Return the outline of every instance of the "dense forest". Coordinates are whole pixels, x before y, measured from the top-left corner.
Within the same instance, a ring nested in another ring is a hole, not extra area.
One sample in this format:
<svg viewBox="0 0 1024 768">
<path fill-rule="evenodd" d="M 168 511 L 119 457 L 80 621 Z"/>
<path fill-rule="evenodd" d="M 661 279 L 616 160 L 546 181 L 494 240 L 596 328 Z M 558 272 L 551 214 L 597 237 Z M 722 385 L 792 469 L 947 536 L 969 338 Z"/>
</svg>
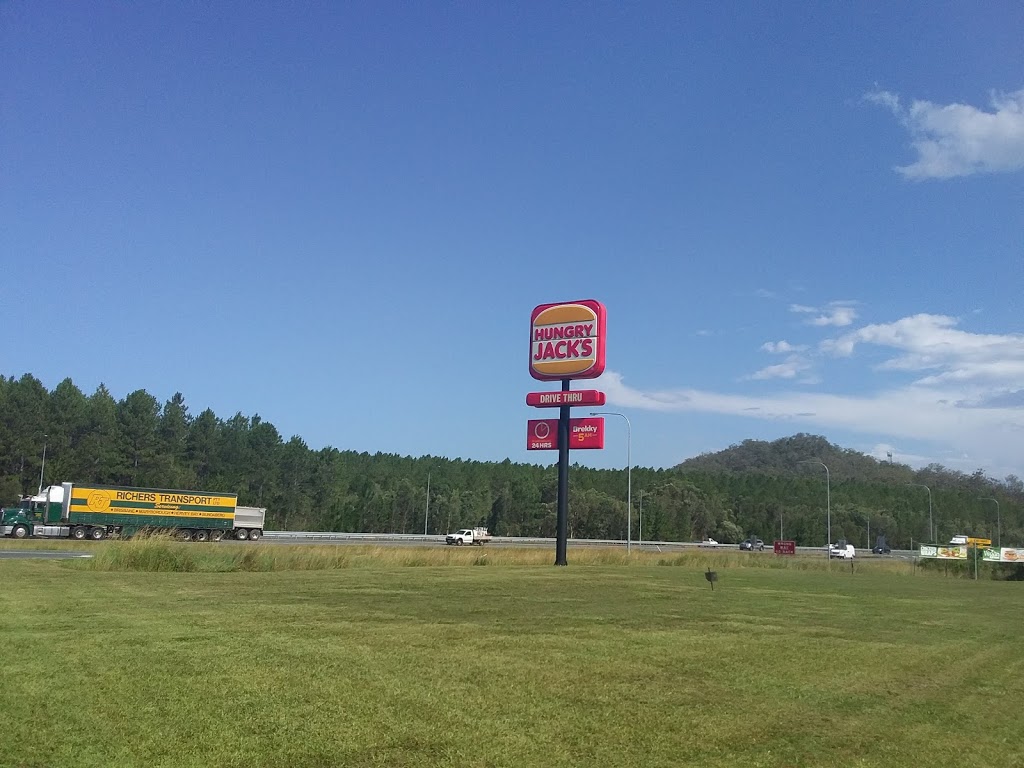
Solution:
<svg viewBox="0 0 1024 768">
<path fill-rule="evenodd" d="M 557 467 L 362 453 L 330 447 L 313 451 L 298 435 L 286 439 L 259 415 L 222 418 L 208 409 L 193 415 L 180 392 L 164 403 L 140 389 L 117 401 L 103 385 L 87 396 L 68 378 L 50 390 L 28 373 L 20 378 L 0 376 L 0 502 L 11 503 L 43 486 L 64 481 L 238 493 L 240 503 L 268 508 L 268 529 L 417 533 L 439 534 L 466 525 L 487 525 L 495 535 L 554 536 Z M 801 434 L 771 442 L 747 441 L 718 453 L 701 455 L 671 469 L 632 468 L 633 540 L 692 541 L 708 536 L 734 543 L 748 536 L 795 539 L 800 546 L 825 543 L 827 495 L 830 499 L 832 539 L 846 538 L 859 546 L 870 545 L 877 534 L 885 534 L 892 546 L 904 548 L 929 539 L 929 494 L 937 541 L 958 533 L 997 536 L 997 521 L 1003 545 L 1024 545 L 1024 484 L 1013 475 L 999 482 L 980 471 L 967 475 L 935 465 L 917 471 L 832 445 L 823 437 Z M 593 470 L 575 465 L 570 473 L 570 537 L 625 539 L 627 470 Z"/>
</svg>

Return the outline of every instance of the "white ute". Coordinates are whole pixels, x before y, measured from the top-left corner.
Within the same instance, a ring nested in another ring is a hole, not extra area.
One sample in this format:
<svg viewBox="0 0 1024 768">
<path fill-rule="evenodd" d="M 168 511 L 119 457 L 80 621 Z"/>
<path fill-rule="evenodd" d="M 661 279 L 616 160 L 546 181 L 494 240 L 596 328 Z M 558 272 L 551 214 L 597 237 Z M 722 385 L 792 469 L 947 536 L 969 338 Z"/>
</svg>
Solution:
<svg viewBox="0 0 1024 768">
<path fill-rule="evenodd" d="M 492 537 L 486 528 L 474 528 L 472 529 L 461 529 L 452 534 L 446 535 L 446 544 L 460 546 L 466 544 L 482 545 L 490 541 Z"/>
<path fill-rule="evenodd" d="M 856 554 L 854 545 L 850 544 L 835 544 L 830 547 L 829 552 L 829 558 L 850 559 L 854 559 Z"/>
</svg>

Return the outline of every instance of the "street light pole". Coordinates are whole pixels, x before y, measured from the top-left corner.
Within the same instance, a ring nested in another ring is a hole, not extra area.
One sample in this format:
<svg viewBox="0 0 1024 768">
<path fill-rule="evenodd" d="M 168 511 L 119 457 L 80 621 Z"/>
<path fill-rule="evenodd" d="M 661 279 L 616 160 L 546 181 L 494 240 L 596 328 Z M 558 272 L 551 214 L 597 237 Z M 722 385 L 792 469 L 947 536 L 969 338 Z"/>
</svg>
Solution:
<svg viewBox="0 0 1024 768">
<path fill-rule="evenodd" d="M 642 511 L 643 493 L 644 493 L 642 488 L 639 493 L 639 537 L 638 546 L 642 546 Z"/>
<path fill-rule="evenodd" d="M 997 499 L 990 497 L 984 497 L 979 500 L 988 500 L 992 501 L 996 504 L 997 514 L 997 547 L 1001 548 L 1001 530 L 1000 509 L 999 502 Z"/>
<path fill-rule="evenodd" d="M 41 494 L 43 485 L 43 480 L 45 465 L 48 435 L 44 434 L 44 445 L 42 455 L 42 462 L 41 466 L 39 486 L 37 495 Z"/>
<path fill-rule="evenodd" d="M 827 530 L 826 557 L 831 558 L 830 553 L 831 543 L 830 502 L 830 472 L 828 467 L 821 460 L 802 460 L 798 463 L 813 463 L 818 464 L 825 468 L 826 474 L 827 506 Z"/>
<path fill-rule="evenodd" d="M 925 488 L 928 493 L 929 507 L 929 534 L 931 541 L 930 543 L 935 543 L 935 534 L 933 522 L 932 505 L 932 495 L 930 489 L 927 485 L 915 483 L 908 483 L 909 486 L 921 487 Z"/>
<path fill-rule="evenodd" d="M 429 504 L 430 496 L 429 498 L 430 488 L 430 474 L 428 471 L 428 477 L 426 491 L 426 507 L 425 511 L 424 534 L 425 538 L 427 535 L 427 530 L 429 514 Z"/>
<path fill-rule="evenodd" d="M 627 427 L 627 555 L 631 550 L 631 444 L 631 426 L 630 421 L 626 415 L 618 412 L 591 412 L 590 416 L 605 415 L 612 415 L 621 417 L 626 421 Z"/>
</svg>

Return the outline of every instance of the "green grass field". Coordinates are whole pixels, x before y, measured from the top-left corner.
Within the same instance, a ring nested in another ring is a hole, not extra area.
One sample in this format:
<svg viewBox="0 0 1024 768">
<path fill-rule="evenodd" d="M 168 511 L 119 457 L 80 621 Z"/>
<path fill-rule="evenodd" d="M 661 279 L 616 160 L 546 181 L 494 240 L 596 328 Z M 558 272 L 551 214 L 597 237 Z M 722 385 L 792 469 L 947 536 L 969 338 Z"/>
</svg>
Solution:
<svg viewBox="0 0 1024 768">
<path fill-rule="evenodd" d="M 1024 666 L 1021 583 L 948 579 L 883 562 L 824 570 L 824 564 L 753 567 L 778 561 L 738 555 L 636 556 L 627 561 L 620 552 L 569 552 L 570 568 L 552 567 L 553 554 L 443 549 L 399 551 L 357 547 L 302 548 L 259 545 L 245 570 L 230 565 L 244 548 L 179 544 L 195 556 L 189 573 L 106 570 L 140 563 L 114 542 L 92 545 L 97 561 L 1 561 L 0 633 L 5 651 L 0 673 L 0 766 L 34 766 L 765 766 L 1019 765 L 1024 761 L 1018 724 Z M 720 573 L 714 593 L 702 575 L 709 563 Z M 320 558 L 318 570 L 296 570 L 304 560 Z"/>
</svg>

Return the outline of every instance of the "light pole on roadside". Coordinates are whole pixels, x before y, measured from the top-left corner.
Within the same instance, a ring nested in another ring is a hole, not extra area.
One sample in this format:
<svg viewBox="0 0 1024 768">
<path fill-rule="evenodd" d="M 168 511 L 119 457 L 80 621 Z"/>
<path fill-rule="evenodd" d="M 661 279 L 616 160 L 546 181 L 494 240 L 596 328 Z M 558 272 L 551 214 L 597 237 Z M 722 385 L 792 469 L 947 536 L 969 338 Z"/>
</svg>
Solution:
<svg viewBox="0 0 1024 768">
<path fill-rule="evenodd" d="M 932 496 L 930 488 L 927 485 L 915 483 L 906 483 L 910 486 L 921 487 L 925 488 L 928 493 L 929 507 L 929 531 L 930 543 L 935 543 L 935 534 L 933 522 L 932 505 Z"/>
<path fill-rule="evenodd" d="M 43 486 L 43 480 L 45 465 L 47 446 L 48 435 L 44 434 L 44 443 L 42 455 L 42 461 L 40 473 L 40 478 L 38 491 L 37 495 L 41 494 Z"/>
<path fill-rule="evenodd" d="M 424 534 L 425 538 L 427 535 L 427 530 L 429 514 L 430 488 L 430 474 L 428 471 L 428 476 L 426 490 L 426 507 L 425 511 Z"/>
<path fill-rule="evenodd" d="M 628 417 L 624 414 L 617 412 L 591 412 L 590 416 L 607 415 L 612 415 L 621 417 L 625 420 L 627 427 L 627 555 L 631 549 L 631 458 L 630 454 L 631 450 L 631 425 Z"/>
<path fill-rule="evenodd" d="M 642 516 L 643 496 L 644 492 L 642 488 L 639 492 L 639 537 L 638 546 L 642 546 Z"/>
<path fill-rule="evenodd" d="M 831 542 L 830 503 L 830 472 L 828 467 L 820 460 L 815 459 L 811 460 L 802 460 L 797 463 L 812 463 L 821 465 L 826 470 L 827 514 L 827 530 L 826 557 L 831 558 L 830 552 Z"/>
<path fill-rule="evenodd" d="M 987 500 L 992 501 L 996 504 L 997 516 L 997 547 L 1001 548 L 1001 532 L 1000 509 L 998 500 L 994 498 L 990 497 L 983 497 L 979 500 Z"/>
</svg>

